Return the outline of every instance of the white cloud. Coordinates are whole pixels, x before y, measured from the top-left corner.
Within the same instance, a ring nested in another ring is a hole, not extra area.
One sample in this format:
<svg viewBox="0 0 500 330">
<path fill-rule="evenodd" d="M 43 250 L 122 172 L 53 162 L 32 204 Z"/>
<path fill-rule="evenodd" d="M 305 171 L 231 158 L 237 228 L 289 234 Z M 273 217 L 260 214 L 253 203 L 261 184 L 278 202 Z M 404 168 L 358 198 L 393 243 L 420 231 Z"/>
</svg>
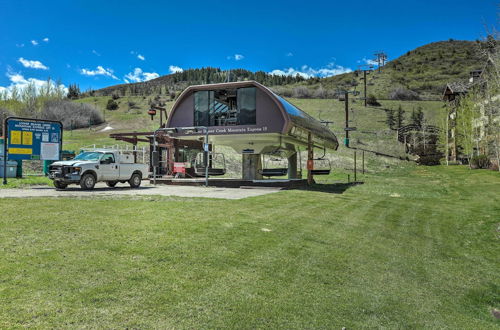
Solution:
<svg viewBox="0 0 500 330">
<path fill-rule="evenodd" d="M 116 80 L 118 80 L 118 78 L 112 73 L 114 72 L 113 70 L 108 68 L 104 68 L 101 66 L 97 66 L 97 69 L 95 70 L 81 69 L 80 73 L 87 76 L 96 76 L 100 75 L 110 77 Z"/>
<path fill-rule="evenodd" d="M 375 60 L 363 58 L 360 62 L 359 60 L 358 63 L 364 63 L 368 65 L 374 66 L 378 66 L 378 62 Z"/>
<path fill-rule="evenodd" d="M 150 73 L 146 72 L 143 73 L 144 79 L 143 81 L 146 81 L 154 79 L 159 77 L 159 74 L 155 72 Z"/>
<path fill-rule="evenodd" d="M 49 39 L 50 38 L 46 37 L 42 40 L 45 42 L 49 42 Z"/>
<path fill-rule="evenodd" d="M 13 72 L 9 70 L 6 75 L 9 79 L 11 83 L 9 86 L 0 86 L 0 92 L 8 91 L 9 97 L 14 87 L 19 91 L 21 91 L 30 85 L 33 85 L 38 92 L 43 87 L 47 87 L 47 80 L 42 80 L 34 78 L 26 78 L 19 73 Z M 62 88 L 66 94 L 68 91 L 67 87 L 63 84 L 57 85 L 54 81 L 50 80 L 49 82 L 52 88 Z"/>
<path fill-rule="evenodd" d="M 285 55 L 288 57 L 292 57 L 293 55 L 293 53 L 291 52 L 289 52 Z"/>
<path fill-rule="evenodd" d="M 173 65 L 170 65 L 169 67 L 169 71 L 170 73 L 174 73 L 183 72 L 183 69 L 181 67 Z"/>
<path fill-rule="evenodd" d="M 102 55 L 95 50 L 92 50 L 92 53 L 97 56 L 101 56 Z"/>
<path fill-rule="evenodd" d="M 296 69 L 291 67 L 283 70 L 277 69 L 270 72 L 270 74 L 278 75 L 293 76 L 299 75 L 305 78 L 318 77 L 328 77 L 337 75 L 349 72 L 352 72 L 352 69 L 341 66 L 334 63 L 329 63 L 326 67 L 315 69 L 304 64 L 300 69 Z"/>
<path fill-rule="evenodd" d="M 239 61 L 245 58 L 245 56 L 240 54 L 235 54 L 231 56 L 227 56 L 227 59 L 230 60 L 234 60 Z"/>
<path fill-rule="evenodd" d="M 27 80 L 25 80 L 25 79 L 21 74 L 17 73 L 8 72 L 6 75 L 12 83 L 17 84 L 27 84 Z"/>
<path fill-rule="evenodd" d="M 21 48 L 25 46 L 25 44 L 23 43 L 19 44 L 16 44 L 16 48 L 17 47 Z"/>
<path fill-rule="evenodd" d="M 307 74 L 299 71 L 293 68 L 287 68 L 289 69 L 279 70 L 281 69 L 276 69 L 268 73 L 272 75 L 289 76 L 296 76 L 297 74 L 305 78 L 309 78 L 310 76 Z"/>
<path fill-rule="evenodd" d="M 31 40 L 32 45 L 36 46 L 37 44 L 38 46 L 38 42 L 35 40 Z"/>
<path fill-rule="evenodd" d="M 135 82 L 142 82 L 157 78 L 159 77 L 159 74 L 155 72 L 143 72 L 141 68 L 135 68 L 133 72 L 131 72 L 126 75 L 125 76 L 124 80 L 126 83 Z"/>
<path fill-rule="evenodd" d="M 37 69 L 47 70 L 50 69 L 39 61 L 33 60 L 27 60 L 21 57 L 21 58 L 18 59 L 18 63 L 19 61 L 24 67 L 28 68 Z"/>
<path fill-rule="evenodd" d="M 144 56 L 136 51 L 133 50 L 131 51 L 130 52 L 131 55 L 136 55 L 136 57 L 140 60 L 144 61 L 145 60 L 145 56 Z"/>
</svg>

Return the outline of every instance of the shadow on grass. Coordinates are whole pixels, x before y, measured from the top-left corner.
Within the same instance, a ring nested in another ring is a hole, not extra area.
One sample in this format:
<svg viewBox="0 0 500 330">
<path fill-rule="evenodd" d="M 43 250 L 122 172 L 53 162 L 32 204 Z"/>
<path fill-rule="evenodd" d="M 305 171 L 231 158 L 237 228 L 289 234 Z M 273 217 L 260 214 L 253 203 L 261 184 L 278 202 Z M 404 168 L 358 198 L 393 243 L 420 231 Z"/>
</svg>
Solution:
<svg viewBox="0 0 500 330">
<path fill-rule="evenodd" d="M 56 189 L 55 187 L 51 186 L 36 186 L 30 187 L 30 189 L 37 190 L 49 190 L 67 191 L 72 192 L 76 191 L 85 192 L 101 192 L 110 191 L 108 192 L 117 191 L 121 191 L 134 190 L 138 191 L 143 190 L 148 190 L 154 188 L 153 186 L 141 186 L 137 188 L 131 188 L 130 186 L 104 187 L 95 187 L 94 189 L 88 190 L 80 189 L 82 188 L 78 185 L 71 185 L 64 189 Z"/>
<path fill-rule="evenodd" d="M 343 193 L 348 189 L 352 187 L 357 185 L 364 184 L 364 182 L 363 182 L 357 181 L 359 182 L 341 183 L 316 183 L 310 186 L 303 187 L 298 189 L 300 190 L 313 191 L 329 193 L 337 194 L 341 194 Z"/>
</svg>

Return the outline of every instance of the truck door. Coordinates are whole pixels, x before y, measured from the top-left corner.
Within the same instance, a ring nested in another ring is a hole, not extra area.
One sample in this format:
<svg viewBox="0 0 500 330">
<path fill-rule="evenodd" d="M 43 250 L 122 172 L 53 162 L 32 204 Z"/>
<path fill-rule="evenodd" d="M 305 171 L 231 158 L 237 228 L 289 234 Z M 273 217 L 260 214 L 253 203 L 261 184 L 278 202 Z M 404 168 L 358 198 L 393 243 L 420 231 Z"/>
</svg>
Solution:
<svg viewBox="0 0 500 330">
<path fill-rule="evenodd" d="M 105 153 L 100 160 L 99 171 L 101 174 L 101 180 L 107 181 L 114 180 L 118 180 L 119 176 L 119 167 L 115 160 L 114 154 L 112 153 Z"/>
</svg>

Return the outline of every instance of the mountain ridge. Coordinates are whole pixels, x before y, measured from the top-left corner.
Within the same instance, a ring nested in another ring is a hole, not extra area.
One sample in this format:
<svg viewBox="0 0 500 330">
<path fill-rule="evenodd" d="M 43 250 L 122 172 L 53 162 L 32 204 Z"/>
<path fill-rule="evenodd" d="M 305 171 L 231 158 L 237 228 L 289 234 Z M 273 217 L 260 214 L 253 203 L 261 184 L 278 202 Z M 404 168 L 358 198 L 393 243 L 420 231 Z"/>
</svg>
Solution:
<svg viewBox="0 0 500 330">
<path fill-rule="evenodd" d="M 451 40 L 433 42 L 416 48 L 388 62 L 378 71 L 370 72 L 367 78 L 368 95 L 373 94 L 376 98 L 389 99 L 392 91 L 397 88 L 407 89 L 418 94 L 421 99 L 435 100 L 439 98 L 447 82 L 467 79 L 470 71 L 480 69 L 483 64 L 476 48 L 481 41 Z M 313 77 L 307 79 L 299 75 L 291 76 L 272 75 L 263 71 L 254 72 L 244 69 L 221 70 L 221 68 L 205 67 L 186 70 L 158 77 L 149 81 L 115 85 L 84 93 L 84 96 L 110 96 L 116 93 L 120 96 L 131 95 L 147 95 L 170 94 L 172 99 L 190 85 L 212 83 L 218 83 L 228 81 L 255 80 L 267 86 L 274 88 L 279 93 L 290 94 L 298 88 L 302 88 L 302 92 L 296 97 L 316 97 L 321 98 L 334 96 L 336 90 L 346 88 L 363 89 L 362 75 L 355 71 L 325 78 Z M 318 93 L 318 89 L 326 90 L 330 93 Z"/>
</svg>

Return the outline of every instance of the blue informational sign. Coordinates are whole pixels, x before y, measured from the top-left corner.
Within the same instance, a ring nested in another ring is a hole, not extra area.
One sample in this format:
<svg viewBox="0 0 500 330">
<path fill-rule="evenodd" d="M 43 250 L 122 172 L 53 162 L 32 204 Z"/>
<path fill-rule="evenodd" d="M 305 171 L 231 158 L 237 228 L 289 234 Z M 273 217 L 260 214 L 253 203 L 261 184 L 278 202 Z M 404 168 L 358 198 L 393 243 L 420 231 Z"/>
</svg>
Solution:
<svg viewBox="0 0 500 330">
<path fill-rule="evenodd" d="M 8 118 L 6 125 L 7 148 L 8 160 L 60 160 L 62 141 L 62 124 L 59 122 L 39 120 L 35 119 L 13 118 Z"/>
</svg>

